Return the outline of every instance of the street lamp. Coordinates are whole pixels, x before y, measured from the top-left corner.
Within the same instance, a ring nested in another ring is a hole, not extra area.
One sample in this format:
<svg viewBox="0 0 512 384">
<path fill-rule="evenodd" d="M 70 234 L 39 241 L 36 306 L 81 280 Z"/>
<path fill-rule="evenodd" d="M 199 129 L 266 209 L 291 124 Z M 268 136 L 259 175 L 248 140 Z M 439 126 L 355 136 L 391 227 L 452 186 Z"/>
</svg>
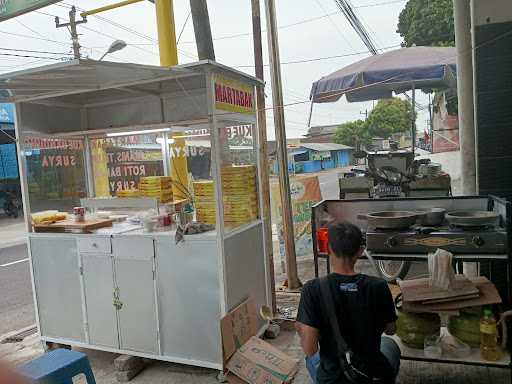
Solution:
<svg viewBox="0 0 512 384">
<path fill-rule="evenodd" d="M 127 43 L 125 41 L 121 40 L 115 40 L 110 46 L 107 51 L 103 54 L 99 60 L 100 61 L 102 61 L 104 57 L 110 54 L 123 49 L 127 46 Z"/>
</svg>

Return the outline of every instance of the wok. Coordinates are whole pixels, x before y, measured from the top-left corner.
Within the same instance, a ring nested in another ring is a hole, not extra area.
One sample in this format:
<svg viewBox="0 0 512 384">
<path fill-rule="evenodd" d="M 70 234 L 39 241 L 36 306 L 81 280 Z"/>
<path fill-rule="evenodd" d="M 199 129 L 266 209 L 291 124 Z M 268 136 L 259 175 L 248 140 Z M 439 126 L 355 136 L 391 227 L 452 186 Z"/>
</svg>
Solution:
<svg viewBox="0 0 512 384">
<path fill-rule="evenodd" d="M 473 227 L 482 226 L 495 225 L 499 223 L 499 214 L 495 212 L 487 211 L 469 211 L 461 210 L 459 211 L 452 211 L 446 214 L 446 219 L 450 225 L 459 226 L 475 226 Z"/>
<path fill-rule="evenodd" d="M 404 229 L 414 225 L 417 219 L 418 215 L 417 213 L 408 211 L 383 211 L 379 212 L 374 212 L 366 214 L 359 214 L 358 217 L 361 220 L 368 220 L 368 225 L 380 229 Z"/>
</svg>

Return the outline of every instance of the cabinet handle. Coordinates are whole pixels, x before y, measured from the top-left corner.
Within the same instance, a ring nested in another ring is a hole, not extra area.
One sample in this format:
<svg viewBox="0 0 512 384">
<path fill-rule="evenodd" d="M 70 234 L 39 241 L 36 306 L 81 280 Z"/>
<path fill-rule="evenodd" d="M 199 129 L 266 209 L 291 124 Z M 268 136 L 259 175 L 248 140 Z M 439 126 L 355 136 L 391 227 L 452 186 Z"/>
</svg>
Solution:
<svg viewBox="0 0 512 384">
<path fill-rule="evenodd" d="M 94 248 L 98 248 L 98 244 L 96 243 L 92 243 L 92 245 Z"/>
<path fill-rule="evenodd" d="M 116 287 L 113 292 L 113 306 L 117 309 L 115 310 L 120 310 L 123 306 L 123 304 L 121 300 L 119 299 L 119 295 L 120 291 L 118 287 Z"/>
</svg>

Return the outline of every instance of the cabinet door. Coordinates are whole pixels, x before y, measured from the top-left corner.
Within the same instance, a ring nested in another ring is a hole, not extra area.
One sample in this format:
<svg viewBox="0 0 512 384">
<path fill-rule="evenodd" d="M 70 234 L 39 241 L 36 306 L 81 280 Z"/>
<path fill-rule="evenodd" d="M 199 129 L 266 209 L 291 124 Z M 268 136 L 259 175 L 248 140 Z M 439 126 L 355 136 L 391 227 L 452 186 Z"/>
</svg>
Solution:
<svg viewBox="0 0 512 384">
<path fill-rule="evenodd" d="M 37 305 L 42 336 L 57 338 L 72 341 L 85 341 L 84 322 L 82 307 L 82 293 L 81 289 L 79 259 L 77 250 L 76 239 L 72 237 L 48 236 L 50 237 L 30 237 L 30 247 L 37 300 Z"/>
<path fill-rule="evenodd" d="M 116 310 L 113 304 L 114 286 L 113 257 L 109 254 L 101 254 L 85 253 L 81 254 L 83 270 L 84 287 L 87 315 L 87 322 L 89 333 L 89 343 L 93 345 L 119 348 L 118 332 Z"/>
<path fill-rule="evenodd" d="M 154 252 L 153 239 L 139 236 L 123 236 L 113 239 L 113 247 L 115 270 L 115 279 L 122 305 L 118 312 L 119 322 L 119 333 L 120 349 L 129 350 L 158 354 L 158 344 L 157 319 L 155 297 L 154 264 Z"/>
</svg>

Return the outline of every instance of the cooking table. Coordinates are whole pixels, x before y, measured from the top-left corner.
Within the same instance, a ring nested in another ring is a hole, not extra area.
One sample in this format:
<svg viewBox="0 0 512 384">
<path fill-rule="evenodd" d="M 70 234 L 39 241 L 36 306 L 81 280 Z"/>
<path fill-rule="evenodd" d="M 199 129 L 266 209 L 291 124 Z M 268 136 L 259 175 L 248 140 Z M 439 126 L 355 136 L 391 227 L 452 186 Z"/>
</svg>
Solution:
<svg viewBox="0 0 512 384">
<path fill-rule="evenodd" d="M 357 218 L 363 213 L 385 211 L 410 211 L 421 208 L 437 207 L 444 208 L 448 211 L 461 210 L 487 210 L 499 213 L 508 233 L 508 244 L 512 244 L 512 208 L 511 203 L 498 197 L 464 196 L 462 197 L 407 198 L 379 199 L 329 200 L 323 201 L 312 207 L 313 252 L 315 265 L 315 274 L 318 278 L 318 260 L 322 258 L 327 260 L 327 271 L 330 272 L 328 254 L 318 252 L 316 237 L 316 228 L 325 227 L 331 220 L 352 222 L 366 232 L 366 222 Z M 506 307 L 511 305 L 511 279 L 512 273 L 510 255 L 510 247 L 505 254 L 455 254 L 454 259 L 458 261 L 485 262 L 488 266 L 486 276 L 498 286 L 501 282 L 502 289 L 500 293 Z M 444 363 L 492 367 L 509 369 L 512 377 L 512 366 L 510 353 L 506 352 L 500 360 L 496 362 L 486 361 L 480 358 L 478 349 L 473 349 L 470 356 L 464 358 L 444 357 L 436 359 L 427 357 L 422 350 L 418 350 L 407 347 L 395 336 L 394 338 L 401 350 L 403 360 L 411 360 L 435 363 Z M 427 253 L 413 253 L 401 254 L 366 251 L 368 257 L 377 260 L 410 261 L 426 261 L 428 257 Z M 500 264 L 499 268 L 495 268 L 494 264 Z M 502 268 L 504 263 L 507 268 Z"/>
</svg>

